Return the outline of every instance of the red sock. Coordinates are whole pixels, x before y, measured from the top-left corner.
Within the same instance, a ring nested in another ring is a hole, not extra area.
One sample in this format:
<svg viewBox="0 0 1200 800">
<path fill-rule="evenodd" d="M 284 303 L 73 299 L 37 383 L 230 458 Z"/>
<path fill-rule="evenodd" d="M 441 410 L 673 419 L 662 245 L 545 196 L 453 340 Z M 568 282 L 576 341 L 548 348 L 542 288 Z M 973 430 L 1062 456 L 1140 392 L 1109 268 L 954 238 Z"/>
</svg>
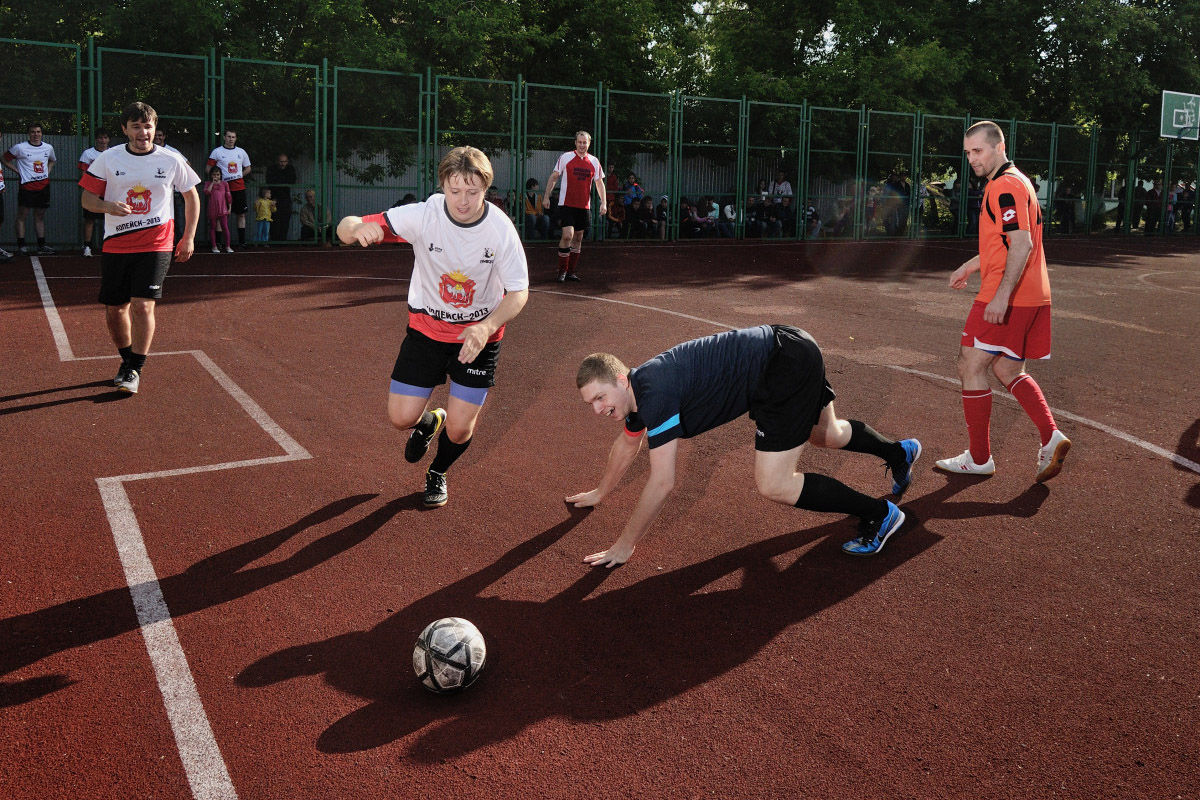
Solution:
<svg viewBox="0 0 1200 800">
<path fill-rule="evenodd" d="M 977 390 L 964 390 L 962 392 L 963 409 L 969 436 L 969 447 L 973 462 L 982 465 L 990 459 L 990 417 L 992 405 L 992 393 L 991 389 Z"/>
<path fill-rule="evenodd" d="M 1030 375 L 1022 373 L 1006 388 L 1020 404 L 1026 413 L 1038 428 L 1043 447 L 1048 443 L 1057 427 L 1055 421 L 1042 392 L 1036 382 Z"/>
<path fill-rule="evenodd" d="M 580 250 L 572 250 L 569 255 L 568 265 L 567 270 L 569 274 L 574 274 L 580 255 Z"/>
<path fill-rule="evenodd" d="M 570 251 L 567 249 L 559 248 L 558 253 L 558 271 L 560 275 L 565 274 L 568 270 Z"/>
</svg>

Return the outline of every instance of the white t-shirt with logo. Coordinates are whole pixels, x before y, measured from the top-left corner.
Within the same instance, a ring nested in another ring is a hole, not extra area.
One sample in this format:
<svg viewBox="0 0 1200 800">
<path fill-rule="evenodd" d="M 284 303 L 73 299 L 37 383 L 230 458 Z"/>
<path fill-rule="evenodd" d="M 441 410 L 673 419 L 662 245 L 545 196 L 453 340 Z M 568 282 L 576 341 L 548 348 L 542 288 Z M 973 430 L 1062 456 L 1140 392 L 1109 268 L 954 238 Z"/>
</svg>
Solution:
<svg viewBox="0 0 1200 800">
<path fill-rule="evenodd" d="M 219 166 L 224 181 L 229 184 L 230 191 L 245 190 L 244 177 L 245 169 L 250 168 L 251 164 L 248 154 L 243 148 L 236 146 L 232 148 L 227 148 L 222 145 L 217 147 L 210 153 L 207 163 L 208 170 L 213 166 Z"/>
<path fill-rule="evenodd" d="M 151 152 L 144 154 L 131 153 L 127 145 L 110 148 L 99 154 L 78 183 L 81 187 L 107 201 L 127 203 L 133 210 L 128 216 L 105 215 L 104 252 L 123 253 L 168 251 L 173 250 L 173 191 L 186 192 L 201 182 L 199 177 L 181 156 L 156 146 Z"/>
<path fill-rule="evenodd" d="M 50 163 L 56 160 L 53 146 L 44 142 L 36 147 L 26 141 L 14 144 L 3 156 L 4 160 L 11 165 L 15 165 L 20 177 L 20 185 L 27 190 L 36 191 L 49 186 Z"/>
<path fill-rule="evenodd" d="M 529 284 L 526 254 L 512 221 L 500 209 L 489 203 L 484 203 L 484 215 L 472 225 L 462 225 L 452 219 L 446 209 L 444 194 L 430 195 L 427 201 L 391 208 L 381 216 L 392 242 L 398 237 L 414 245 L 415 263 L 408 291 L 409 325 L 434 340 L 456 343 L 463 327 L 487 318 L 508 292 L 526 290 Z M 503 326 L 488 341 L 497 341 L 503 337 Z"/>
</svg>

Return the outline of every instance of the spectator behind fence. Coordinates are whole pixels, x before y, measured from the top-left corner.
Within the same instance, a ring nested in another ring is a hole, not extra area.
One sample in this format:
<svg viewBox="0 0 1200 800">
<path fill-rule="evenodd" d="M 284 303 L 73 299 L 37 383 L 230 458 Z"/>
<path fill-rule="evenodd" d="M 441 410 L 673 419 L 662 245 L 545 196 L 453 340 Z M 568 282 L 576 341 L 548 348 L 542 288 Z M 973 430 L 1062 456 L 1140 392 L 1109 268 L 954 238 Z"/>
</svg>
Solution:
<svg viewBox="0 0 1200 800">
<path fill-rule="evenodd" d="M 757 195 L 751 194 L 746 199 L 745 224 L 745 237 L 750 238 L 761 238 L 765 233 L 766 223 L 764 203 L 768 202 Z"/>
<path fill-rule="evenodd" d="M 251 162 L 247 152 L 237 144 L 237 132 L 227 128 L 223 136 L 223 144 L 213 149 L 208 158 L 207 167 L 216 166 L 221 168 L 223 178 L 229 185 L 232 197 L 231 210 L 236 219 L 239 247 L 246 248 L 246 214 L 249 207 L 247 201 L 245 183 L 245 178 L 251 173 Z"/>
<path fill-rule="evenodd" d="M 836 200 L 834 215 L 829 231 L 830 235 L 834 237 L 842 236 L 853 222 L 853 200 L 848 197 L 840 197 Z"/>
<path fill-rule="evenodd" d="M 695 235 L 703 237 L 714 235 L 716 232 L 716 220 L 711 214 L 711 201 L 707 198 L 701 198 L 698 203 L 690 207 L 690 220 L 697 228 L 697 232 Z"/>
<path fill-rule="evenodd" d="M 1192 228 L 1192 217 L 1195 201 L 1195 188 L 1191 181 L 1181 182 L 1181 191 L 1180 191 L 1177 211 L 1183 232 L 1190 232 Z"/>
<path fill-rule="evenodd" d="M 619 201 L 615 201 L 608 207 L 606 216 L 607 222 L 607 235 L 611 238 L 626 238 L 626 233 L 625 223 L 626 221 L 626 207 L 624 203 Z"/>
<path fill-rule="evenodd" d="M 627 209 L 626 228 L 629 238 L 644 238 L 648 232 L 648 228 L 643 213 L 643 202 L 641 198 L 634 198 Z"/>
<path fill-rule="evenodd" d="M 769 193 L 774 199 L 775 204 L 779 204 L 784 196 L 792 196 L 793 192 L 791 184 L 785 178 L 785 173 L 781 170 L 776 170 L 774 181 L 770 184 Z"/>
<path fill-rule="evenodd" d="M 754 192 L 761 198 L 767 198 L 770 193 L 770 185 L 768 179 L 760 179 Z"/>
<path fill-rule="evenodd" d="M 524 213 L 524 227 L 526 239 L 541 238 L 549 238 L 550 234 L 551 222 L 550 216 L 544 213 L 541 199 L 538 193 L 539 183 L 536 178 L 529 178 L 526 183 L 523 197 Z"/>
<path fill-rule="evenodd" d="M 103 240 L 103 224 L 104 214 L 100 212 L 94 212 L 83 209 L 83 215 L 84 219 L 82 253 L 83 257 L 92 257 L 91 247 L 95 230 L 95 221 L 101 221 L 100 239 Z M 86 172 L 88 166 L 95 161 L 98 156 L 108 148 L 110 137 L 106 131 L 98 131 L 95 137 L 95 146 L 87 149 L 79 156 L 78 167 L 81 172 Z"/>
<path fill-rule="evenodd" d="M 659 240 L 665 240 L 667 236 L 667 231 L 670 214 L 669 203 L 669 197 L 666 195 L 662 195 L 657 206 L 654 210 L 655 219 L 658 229 L 658 236 Z"/>
<path fill-rule="evenodd" d="M 486 194 L 486 200 L 501 210 L 507 216 L 508 212 L 505 201 L 501 196 L 499 190 L 496 186 L 493 185 L 488 187 Z"/>
<path fill-rule="evenodd" d="M 268 247 L 271 234 L 270 230 L 273 216 L 277 209 L 277 203 L 272 198 L 271 188 L 267 186 L 261 186 L 254 207 L 256 226 L 255 242 L 261 246 Z"/>
<path fill-rule="evenodd" d="M 27 142 L 17 142 L 3 154 L 2 165 L 16 173 L 19 181 L 16 224 L 18 252 L 32 254 L 35 248 L 25 246 L 25 219 L 31 209 L 34 213 L 34 224 L 37 241 L 37 255 L 51 255 L 54 251 L 46 245 L 45 228 L 45 214 L 50 205 L 50 175 L 55 163 L 54 147 L 43 141 L 43 127 L 38 123 L 29 125 Z"/>
<path fill-rule="evenodd" d="M 1145 195 L 1144 232 L 1148 234 L 1157 232 L 1163 211 L 1164 197 L 1162 189 L 1162 180 L 1156 178 L 1152 183 L 1151 189 Z"/>
<path fill-rule="evenodd" d="M 290 162 L 289 156 L 285 153 L 279 153 L 275 162 L 266 168 L 265 181 L 272 191 L 272 197 L 277 206 L 270 227 L 270 240 L 286 241 L 289 233 L 293 202 L 293 187 L 297 180 L 295 168 Z"/>
<path fill-rule="evenodd" d="M 806 210 L 805 218 L 806 222 L 806 238 L 817 238 L 822 229 L 822 222 L 819 214 L 815 206 L 810 203 Z"/>
<path fill-rule="evenodd" d="M 312 242 L 320 238 L 327 247 L 332 245 L 327 239 L 326 233 L 331 222 L 331 215 L 329 211 L 317 205 L 315 189 L 307 189 L 304 195 L 304 204 L 299 211 L 300 231 L 300 240 Z M 412 200 L 415 202 L 415 195 Z"/>
<path fill-rule="evenodd" d="M 734 238 L 737 215 L 734 205 L 734 200 L 730 198 L 730 201 L 722 206 L 718 217 L 717 224 L 718 233 L 721 238 Z"/>
<path fill-rule="evenodd" d="M 624 204 L 627 206 L 631 204 L 634 199 L 642 199 L 645 195 L 643 190 L 637 182 L 636 177 L 633 173 L 630 173 L 626 184 L 622 187 Z"/>
</svg>

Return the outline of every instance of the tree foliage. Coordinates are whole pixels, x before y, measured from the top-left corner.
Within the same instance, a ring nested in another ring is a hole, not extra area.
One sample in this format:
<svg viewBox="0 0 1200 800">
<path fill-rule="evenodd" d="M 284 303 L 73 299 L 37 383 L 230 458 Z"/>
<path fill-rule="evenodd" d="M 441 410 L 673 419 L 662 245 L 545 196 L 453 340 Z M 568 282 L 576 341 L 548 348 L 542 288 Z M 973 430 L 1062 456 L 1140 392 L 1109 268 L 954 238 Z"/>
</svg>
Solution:
<svg viewBox="0 0 1200 800">
<path fill-rule="evenodd" d="M 1145 126 L 1153 119 L 1163 88 L 1200 93 L 1200 57 L 1190 41 L 1200 14 L 1200 0 L 954 0 L 901 4 L 879 0 L 491 0 L 286 0 L 274 4 L 241 0 L 75 0 L 70 4 L 0 0 L 0 28 L 10 38 L 85 44 L 91 35 L 100 46 L 268 60 L 409 72 L 431 70 L 438 74 L 590 87 L 598 85 L 636 92 L 670 91 L 824 106 L 1017 118 L 1123 127 Z"/>
</svg>

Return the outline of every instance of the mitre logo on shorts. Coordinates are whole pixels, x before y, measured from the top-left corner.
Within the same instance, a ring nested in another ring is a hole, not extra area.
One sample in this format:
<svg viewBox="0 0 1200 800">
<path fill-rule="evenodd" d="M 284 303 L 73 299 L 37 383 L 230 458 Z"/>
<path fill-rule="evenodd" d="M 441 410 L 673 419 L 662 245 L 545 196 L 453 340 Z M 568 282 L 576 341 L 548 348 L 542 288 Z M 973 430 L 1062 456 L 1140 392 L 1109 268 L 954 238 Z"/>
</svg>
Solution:
<svg viewBox="0 0 1200 800">
<path fill-rule="evenodd" d="M 473 302 L 476 286 L 475 282 L 457 270 L 448 274 L 443 274 L 439 286 L 439 293 L 443 301 L 455 308 L 462 308 L 469 307 Z"/>
<path fill-rule="evenodd" d="M 1015 209 L 1009 208 L 1002 211 L 1002 219 L 1005 223 L 1012 222 L 1016 217 L 1016 213 Z"/>
<path fill-rule="evenodd" d="M 137 184 L 129 189 L 127 193 L 126 202 L 131 208 L 130 214 L 149 214 L 151 207 L 151 193 L 149 189 L 141 184 Z"/>
</svg>

